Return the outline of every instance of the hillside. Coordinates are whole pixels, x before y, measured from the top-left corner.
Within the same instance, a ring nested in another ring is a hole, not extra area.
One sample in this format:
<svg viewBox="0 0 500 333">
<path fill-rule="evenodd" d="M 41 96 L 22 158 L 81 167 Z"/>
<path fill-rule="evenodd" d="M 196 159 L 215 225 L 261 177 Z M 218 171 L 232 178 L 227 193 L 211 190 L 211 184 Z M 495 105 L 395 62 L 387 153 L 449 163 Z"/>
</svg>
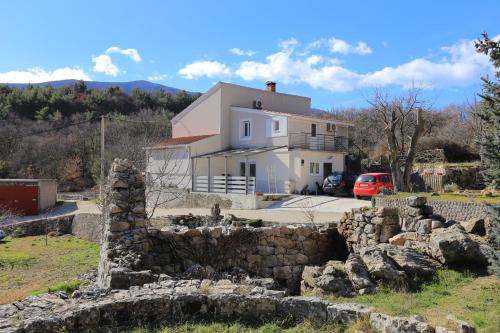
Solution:
<svg viewBox="0 0 500 333">
<path fill-rule="evenodd" d="M 182 89 L 167 86 L 160 84 L 147 81 L 143 80 L 136 80 L 138 81 L 120 82 L 114 82 L 92 81 L 84 81 L 88 89 L 105 90 L 112 86 L 118 86 L 124 93 L 130 94 L 133 89 L 137 88 L 143 91 L 151 92 L 158 91 L 161 89 L 168 93 L 175 94 Z M 73 85 L 80 80 L 62 80 L 30 84 L 33 86 L 51 86 L 55 88 L 60 88 L 66 86 Z M 23 89 L 29 84 L 27 83 L 6 83 L 8 86 Z M 188 93 L 192 94 L 191 92 Z"/>
</svg>

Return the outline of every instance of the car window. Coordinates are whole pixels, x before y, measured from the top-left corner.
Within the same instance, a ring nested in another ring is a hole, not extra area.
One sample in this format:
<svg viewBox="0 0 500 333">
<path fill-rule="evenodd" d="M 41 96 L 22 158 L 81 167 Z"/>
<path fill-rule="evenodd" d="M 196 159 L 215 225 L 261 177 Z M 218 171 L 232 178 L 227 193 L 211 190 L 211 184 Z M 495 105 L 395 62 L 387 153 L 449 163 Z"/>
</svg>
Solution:
<svg viewBox="0 0 500 333">
<path fill-rule="evenodd" d="M 380 175 L 380 181 L 383 182 L 390 182 L 390 177 L 387 175 Z"/>
<path fill-rule="evenodd" d="M 375 176 L 371 175 L 361 175 L 357 180 L 357 181 L 362 182 L 375 182 Z"/>
<path fill-rule="evenodd" d="M 329 175 L 328 178 L 329 181 L 341 181 L 342 179 L 342 175 L 340 174 L 331 174 L 333 175 Z"/>
</svg>

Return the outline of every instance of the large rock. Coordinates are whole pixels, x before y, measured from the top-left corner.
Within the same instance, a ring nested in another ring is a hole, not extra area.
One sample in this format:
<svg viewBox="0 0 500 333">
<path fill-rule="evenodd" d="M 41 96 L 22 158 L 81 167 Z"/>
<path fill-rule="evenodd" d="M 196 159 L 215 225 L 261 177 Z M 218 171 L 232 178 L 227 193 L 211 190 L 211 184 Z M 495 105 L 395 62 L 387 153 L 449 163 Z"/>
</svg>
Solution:
<svg viewBox="0 0 500 333">
<path fill-rule="evenodd" d="M 352 286 L 344 269 L 343 263 L 339 261 L 329 261 L 323 267 L 311 266 L 305 266 L 302 275 L 301 292 L 313 291 L 337 296 L 347 296 L 351 294 L 352 290 Z"/>
<path fill-rule="evenodd" d="M 360 257 L 361 256 L 351 253 L 345 263 L 344 268 L 354 289 L 359 292 L 364 293 L 371 292 L 375 288 L 375 284 L 371 280 L 368 271 Z"/>
<path fill-rule="evenodd" d="M 407 289 L 407 277 L 404 271 L 398 269 L 394 261 L 385 254 L 386 253 L 376 246 L 371 246 L 360 249 L 360 256 L 371 275 L 372 276 L 383 284 L 398 289 Z"/>
<path fill-rule="evenodd" d="M 411 207 L 423 207 L 427 202 L 427 198 L 422 196 L 411 196 L 406 199 L 407 200 L 407 204 Z"/>
<path fill-rule="evenodd" d="M 485 223 L 484 219 L 478 218 L 473 218 L 466 222 L 462 222 L 462 225 L 467 233 L 470 233 L 479 235 L 483 236 L 486 234 Z"/>
<path fill-rule="evenodd" d="M 338 323 L 342 325 L 346 325 L 351 322 L 354 322 L 360 319 L 368 318 L 371 312 L 373 312 L 373 308 L 365 305 L 350 303 L 341 303 L 337 304 L 334 304 L 327 307 L 328 322 Z"/>
<path fill-rule="evenodd" d="M 383 333 L 435 333 L 434 329 L 428 324 L 422 321 L 420 317 L 416 316 L 408 318 L 402 317 L 395 317 L 378 313 L 371 313 L 369 320 L 371 326 Z"/>
<path fill-rule="evenodd" d="M 430 237 L 429 244 L 431 255 L 440 262 L 446 265 L 465 264 L 482 266 L 486 264 L 487 260 L 484 254 L 481 250 L 478 242 L 474 241 L 463 229 L 459 224 L 455 224 L 448 228 L 434 230 Z"/>
<path fill-rule="evenodd" d="M 456 317 L 450 314 L 446 318 L 448 322 L 448 325 L 454 328 L 459 333 L 474 333 L 476 332 L 475 328 L 468 323 L 462 320 L 457 319 Z"/>
<path fill-rule="evenodd" d="M 412 279 L 414 283 L 419 283 L 423 280 L 428 279 L 435 275 L 436 271 L 440 266 L 438 262 L 422 254 L 411 248 L 395 246 L 388 244 L 379 244 L 378 246 Z"/>
</svg>

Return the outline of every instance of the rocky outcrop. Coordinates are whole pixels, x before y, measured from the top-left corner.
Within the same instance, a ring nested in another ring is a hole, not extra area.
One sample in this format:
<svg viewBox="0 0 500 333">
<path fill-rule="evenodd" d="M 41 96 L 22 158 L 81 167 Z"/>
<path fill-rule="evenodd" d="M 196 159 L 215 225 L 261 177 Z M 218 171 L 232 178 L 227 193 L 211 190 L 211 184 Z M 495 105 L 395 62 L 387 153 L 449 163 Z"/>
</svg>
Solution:
<svg viewBox="0 0 500 333">
<path fill-rule="evenodd" d="M 484 265 L 487 263 L 487 259 L 482 251 L 478 242 L 473 240 L 464 230 L 460 224 L 455 224 L 449 228 L 437 230 L 430 235 L 429 244 L 431 255 L 442 263 L 446 265 L 466 264 L 467 265 Z"/>
<path fill-rule="evenodd" d="M 44 333 L 64 331 L 83 332 L 109 331 L 122 327 L 152 326 L 168 323 L 174 323 L 181 318 L 186 321 L 241 321 L 255 324 L 278 320 L 283 320 L 299 322 L 306 320 L 345 325 L 360 318 L 367 318 L 374 309 L 360 304 L 333 304 L 316 298 L 306 297 L 285 297 L 283 292 L 268 293 L 259 291 L 258 287 L 232 284 L 226 281 L 213 282 L 196 280 L 180 281 L 167 280 L 161 282 L 132 288 L 128 290 L 117 290 L 110 292 L 98 289 L 89 289 L 80 291 L 71 298 L 63 293 L 32 296 L 22 301 L 0 306 L 0 328 L 1 332 Z"/>
<path fill-rule="evenodd" d="M 369 321 L 372 326 L 373 327 L 381 332 L 386 333 L 399 333 L 403 332 L 408 333 L 433 333 L 435 332 L 434 328 L 425 322 L 420 316 L 406 317 L 397 317 L 386 315 L 379 313 L 371 313 L 370 316 Z"/>
<path fill-rule="evenodd" d="M 375 285 L 370 278 L 369 273 L 364 263 L 361 259 L 359 255 L 351 253 L 345 263 L 344 268 L 350 281 L 351 281 L 353 287 L 359 294 L 363 294 L 370 293 L 375 290 Z"/>
<path fill-rule="evenodd" d="M 338 296 L 351 296 L 352 290 L 352 286 L 344 267 L 343 263 L 339 261 L 330 261 L 321 267 L 315 266 L 305 266 L 302 274 L 301 291 L 302 294 L 309 292 L 324 294 L 322 293 Z"/>
<path fill-rule="evenodd" d="M 398 267 L 395 263 L 383 250 L 376 246 L 361 248 L 360 256 L 367 268 L 371 276 L 380 283 L 386 286 L 400 290 L 404 290 L 408 288 L 407 274 Z"/>
</svg>

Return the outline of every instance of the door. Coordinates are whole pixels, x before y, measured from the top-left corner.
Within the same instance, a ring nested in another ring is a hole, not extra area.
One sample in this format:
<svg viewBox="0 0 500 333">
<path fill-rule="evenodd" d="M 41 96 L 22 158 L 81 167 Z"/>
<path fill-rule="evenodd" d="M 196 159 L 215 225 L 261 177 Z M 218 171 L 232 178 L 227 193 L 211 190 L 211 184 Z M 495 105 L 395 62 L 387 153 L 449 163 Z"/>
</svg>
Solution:
<svg viewBox="0 0 500 333">
<path fill-rule="evenodd" d="M 323 176 L 323 180 L 331 174 L 332 174 L 332 163 L 323 163 L 323 172 L 324 170 Z"/>
<path fill-rule="evenodd" d="M 317 150 L 318 149 L 318 145 L 317 128 L 317 124 L 313 123 L 312 125 L 311 123 L 311 129 L 309 141 L 309 149 Z"/>
<path fill-rule="evenodd" d="M 14 215 L 34 215 L 38 213 L 38 197 L 39 189 L 37 185 L 11 185 L 7 186 L 0 186 L 0 206 L 5 207 Z"/>
</svg>

